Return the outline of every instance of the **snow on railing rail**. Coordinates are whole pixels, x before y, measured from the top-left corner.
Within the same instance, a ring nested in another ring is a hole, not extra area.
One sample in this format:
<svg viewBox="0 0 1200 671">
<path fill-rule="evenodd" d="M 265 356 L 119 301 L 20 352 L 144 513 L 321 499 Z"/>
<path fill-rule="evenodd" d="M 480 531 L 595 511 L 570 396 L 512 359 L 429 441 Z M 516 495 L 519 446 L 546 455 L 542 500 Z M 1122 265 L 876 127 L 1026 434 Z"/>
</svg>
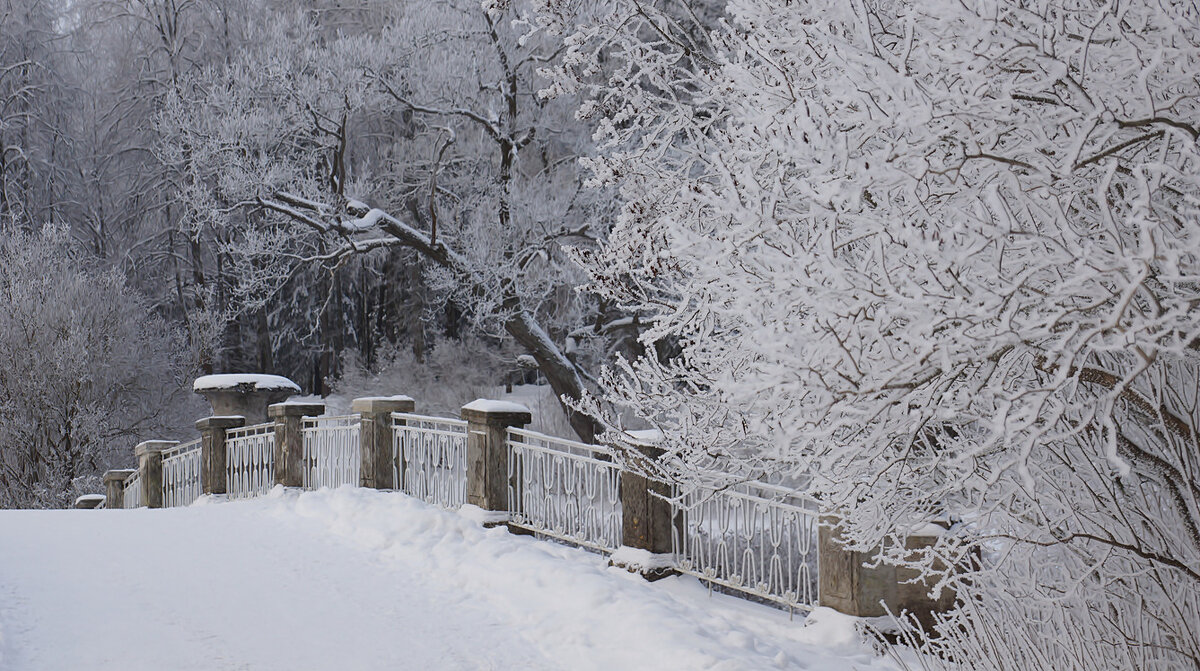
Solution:
<svg viewBox="0 0 1200 671">
<path fill-rule="evenodd" d="M 275 481 L 274 470 L 275 426 L 273 422 L 226 430 L 225 436 L 228 494 L 231 499 L 250 498 L 265 495 L 273 486 Z"/>
<path fill-rule="evenodd" d="M 818 516 L 815 502 L 796 495 L 791 489 L 758 483 L 746 483 L 722 488 L 698 488 L 681 496 L 673 505 L 680 520 L 672 534 L 677 569 L 707 581 L 794 609 L 808 609 L 815 605 L 818 570 L 817 547 Z"/>
<path fill-rule="evenodd" d="M 128 509 L 138 508 L 142 506 L 142 500 L 140 484 L 140 473 L 135 471 L 126 478 L 123 483 L 123 508 Z"/>
<path fill-rule="evenodd" d="M 336 416 L 304 417 L 302 427 L 303 453 L 302 484 L 305 489 L 317 489 L 323 487 L 335 488 L 344 485 L 358 486 L 360 481 L 361 457 L 361 417 L 357 415 Z"/>
<path fill-rule="evenodd" d="M 162 469 L 163 507 L 188 506 L 197 499 L 201 492 L 201 441 L 198 439 L 162 450 Z"/>
<path fill-rule="evenodd" d="M 402 492 L 448 509 L 457 509 L 466 503 L 466 474 L 467 422 L 459 419 L 434 417 L 403 413 L 393 413 L 393 482 L 398 482 Z"/>
<path fill-rule="evenodd" d="M 622 512 L 620 500 L 620 471 L 607 448 L 554 437 L 521 429 L 509 428 L 506 442 L 509 448 L 508 506 L 511 524 L 579 545 L 611 553 L 620 547 L 622 539 Z"/>
</svg>

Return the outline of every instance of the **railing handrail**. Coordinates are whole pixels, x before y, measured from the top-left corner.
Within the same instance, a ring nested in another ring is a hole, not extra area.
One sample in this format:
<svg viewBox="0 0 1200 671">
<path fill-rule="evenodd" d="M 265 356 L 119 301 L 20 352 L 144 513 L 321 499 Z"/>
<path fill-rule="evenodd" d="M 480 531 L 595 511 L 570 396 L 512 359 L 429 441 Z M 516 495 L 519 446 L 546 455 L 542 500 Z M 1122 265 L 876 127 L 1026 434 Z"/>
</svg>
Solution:
<svg viewBox="0 0 1200 671">
<path fill-rule="evenodd" d="M 309 428 L 316 427 L 322 424 L 335 424 L 342 423 L 348 426 L 362 421 L 361 415 L 357 414 L 349 414 L 345 415 L 334 415 L 306 416 L 302 418 L 303 428 Z"/>
<path fill-rule="evenodd" d="M 162 457 L 164 461 L 168 459 L 176 458 L 181 456 L 185 453 L 195 450 L 200 449 L 201 445 L 201 439 L 196 439 L 167 448 L 162 451 Z"/>
<path fill-rule="evenodd" d="M 609 459 L 601 459 L 589 454 L 580 454 L 576 452 L 568 451 L 521 441 L 510 441 L 508 446 L 525 451 L 534 452 L 552 456 L 558 456 L 595 464 L 614 469 L 622 470 L 618 464 Z M 608 454 L 597 450 L 601 454 Z"/>
<path fill-rule="evenodd" d="M 227 441 L 274 431 L 275 427 L 275 422 L 267 422 L 258 424 L 241 427 L 227 429 L 225 433 Z"/>
<path fill-rule="evenodd" d="M 611 447 L 595 444 L 590 444 L 546 434 L 535 431 L 513 427 L 507 429 L 510 442 L 518 442 L 522 445 L 554 450 L 546 447 L 529 444 L 527 440 L 535 440 L 568 448 L 565 450 L 557 450 L 561 452 L 573 450 L 580 450 L 595 454 L 601 454 L 611 458 L 615 453 Z M 513 435 L 522 440 L 512 441 Z"/>
<path fill-rule="evenodd" d="M 411 413 L 392 412 L 391 416 L 393 420 L 411 421 L 429 423 L 440 423 L 456 427 L 466 428 L 467 422 L 459 418 L 422 415 Z M 416 430 L 426 429 L 426 427 L 410 427 Z"/>
<path fill-rule="evenodd" d="M 788 487 L 770 484 L 755 480 L 722 484 L 717 482 L 700 483 L 688 491 L 706 490 L 705 499 L 717 494 L 726 495 L 758 503 L 790 507 L 811 515 L 817 515 L 819 506 L 816 500 Z"/>
</svg>

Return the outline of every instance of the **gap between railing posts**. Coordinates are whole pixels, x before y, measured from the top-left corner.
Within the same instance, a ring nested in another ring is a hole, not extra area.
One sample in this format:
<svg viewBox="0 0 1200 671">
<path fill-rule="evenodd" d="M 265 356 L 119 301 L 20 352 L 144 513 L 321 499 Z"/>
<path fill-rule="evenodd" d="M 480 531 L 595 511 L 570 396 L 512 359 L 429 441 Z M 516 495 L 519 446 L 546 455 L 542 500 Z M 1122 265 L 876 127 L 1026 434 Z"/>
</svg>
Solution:
<svg viewBox="0 0 1200 671">
<path fill-rule="evenodd" d="M 402 473 L 403 464 L 396 463 L 393 446 L 393 426 L 392 413 L 412 413 L 415 409 L 415 402 L 411 397 L 397 395 L 389 397 L 366 397 L 354 399 L 351 405 L 351 412 L 360 415 L 361 436 L 360 441 L 361 458 L 360 487 L 389 490 L 400 489 L 402 481 L 396 476 Z"/>
<path fill-rule="evenodd" d="M 403 413 L 393 413 L 393 456 L 395 469 L 392 476 L 398 491 L 450 510 L 457 510 L 466 503 L 466 480 L 467 422 L 456 418 L 434 417 Z"/>
<path fill-rule="evenodd" d="M 321 416 L 326 409 L 324 403 L 293 402 L 284 402 L 268 405 L 268 414 L 275 424 L 274 467 L 275 483 L 287 487 L 303 487 L 304 454 L 303 445 L 303 419 L 307 416 Z"/>
<path fill-rule="evenodd" d="M 302 418 L 303 446 L 303 489 L 316 490 L 324 487 L 333 488 L 344 486 L 360 486 L 362 457 L 361 452 L 362 425 L 360 415 L 323 416 Z"/>
<path fill-rule="evenodd" d="M 622 545 L 622 514 L 619 495 L 621 472 L 607 448 L 510 427 L 508 434 L 510 480 L 508 509 L 510 514 L 509 527 L 517 527 L 610 555 Z"/>
<path fill-rule="evenodd" d="M 229 499 L 242 499 L 265 495 L 275 485 L 274 466 L 275 426 L 272 421 L 264 423 L 226 430 L 225 438 L 228 494 Z"/>
<path fill-rule="evenodd" d="M 190 505 L 201 495 L 202 442 L 199 438 L 163 450 L 162 455 L 163 481 L 163 507 L 178 507 Z"/>
<path fill-rule="evenodd" d="M 134 509 L 143 507 L 141 496 L 142 492 L 140 482 L 140 472 L 135 469 L 123 484 L 123 509 Z"/>
<path fill-rule="evenodd" d="M 467 503 L 476 506 L 484 511 L 482 522 L 488 527 L 508 522 L 509 458 L 509 448 L 507 444 L 507 432 L 510 427 L 522 428 L 531 422 L 532 417 L 528 408 L 517 403 L 483 399 L 478 399 L 462 407 L 461 416 L 467 423 Z M 515 533 L 529 533 L 523 529 Z"/>
</svg>

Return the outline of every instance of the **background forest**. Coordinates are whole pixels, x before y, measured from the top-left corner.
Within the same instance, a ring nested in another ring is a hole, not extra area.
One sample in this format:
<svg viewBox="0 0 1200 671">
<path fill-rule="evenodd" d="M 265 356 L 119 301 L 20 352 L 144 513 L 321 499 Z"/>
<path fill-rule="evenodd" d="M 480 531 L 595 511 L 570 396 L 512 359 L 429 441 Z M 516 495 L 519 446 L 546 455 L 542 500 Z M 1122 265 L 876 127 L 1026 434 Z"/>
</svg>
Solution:
<svg viewBox="0 0 1200 671">
<path fill-rule="evenodd" d="M 63 504 L 83 485 L 69 482 L 99 472 L 141 438 L 184 431 L 200 411 L 185 386 L 198 373 L 244 371 L 285 374 L 310 393 L 328 396 L 342 377 L 347 393 L 404 389 L 449 412 L 476 393 L 516 382 L 548 382 L 554 392 L 578 399 L 594 366 L 615 348 L 631 348 L 637 321 L 604 301 L 575 292 L 585 274 L 565 257 L 564 248 L 595 246 L 616 209 L 612 190 L 585 187 L 579 158 L 591 149 L 590 129 L 573 118 L 579 98 L 537 96 L 546 82 L 536 74 L 562 50 L 561 37 L 530 35 L 516 12 L 490 14 L 475 0 L 427 2 L 84 1 L 4 0 L 0 4 L 0 217 L 6 279 L 16 286 L 35 283 L 46 306 L 31 306 L 28 327 L 38 331 L 114 300 L 94 278 L 114 278 L 131 307 L 93 336 L 124 342 L 122 330 L 143 334 L 134 352 L 161 367 L 128 363 L 128 374 L 154 380 L 125 398 L 149 415 L 67 449 L 70 419 L 39 417 L 30 379 L 11 383 L 5 418 L 59 436 L 29 453 L 0 460 L 0 490 L 10 503 L 46 503 Z M 101 413 L 116 382 L 95 369 L 76 405 L 80 414 Z M 26 263 L 18 258 L 35 238 L 62 256 L 49 264 Z M 51 304 L 74 283 L 96 287 L 77 309 Z M 73 352 L 81 367 L 102 358 L 93 348 Z M 378 235 L 360 235 L 366 220 L 383 223 Z M 590 438 L 592 423 L 579 417 L 572 428 Z M 25 367 L 13 357 L 11 376 Z"/>
</svg>

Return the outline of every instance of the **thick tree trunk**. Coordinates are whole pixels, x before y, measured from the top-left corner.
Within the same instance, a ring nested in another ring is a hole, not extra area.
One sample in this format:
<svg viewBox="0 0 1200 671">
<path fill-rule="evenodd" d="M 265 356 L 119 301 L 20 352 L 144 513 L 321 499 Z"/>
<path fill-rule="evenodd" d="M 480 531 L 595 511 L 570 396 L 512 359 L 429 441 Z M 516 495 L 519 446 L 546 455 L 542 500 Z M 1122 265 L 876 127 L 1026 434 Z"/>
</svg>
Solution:
<svg viewBox="0 0 1200 671">
<path fill-rule="evenodd" d="M 592 418 L 571 408 L 562 401 L 563 397 L 574 400 L 580 399 L 585 388 L 584 381 L 577 367 L 568 359 L 529 313 L 520 311 L 507 321 L 506 330 L 537 360 L 539 367 L 555 393 L 575 432 L 581 441 L 587 443 L 594 442 L 597 426 Z"/>
</svg>

